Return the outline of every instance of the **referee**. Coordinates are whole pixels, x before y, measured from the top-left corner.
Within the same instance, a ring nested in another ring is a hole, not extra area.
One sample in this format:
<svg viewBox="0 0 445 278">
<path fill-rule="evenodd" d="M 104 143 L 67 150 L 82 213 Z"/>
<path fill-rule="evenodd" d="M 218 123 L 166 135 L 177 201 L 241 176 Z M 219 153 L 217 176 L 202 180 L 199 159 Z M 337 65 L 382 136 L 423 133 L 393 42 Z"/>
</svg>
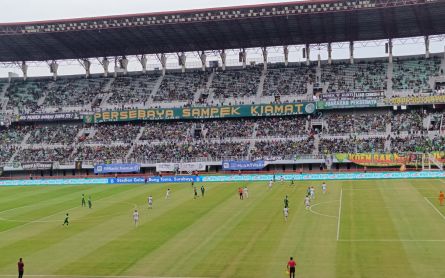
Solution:
<svg viewBox="0 0 445 278">
<path fill-rule="evenodd" d="M 22 278 L 24 273 L 24 264 L 22 258 L 19 258 L 19 262 L 17 263 L 18 269 L 18 278 Z"/>
<path fill-rule="evenodd" d="M 295 268 L 296 264 L 294 260 L 293 261 L 293 257 L 290 257 L 290 259 L 287 264 L 287 268 L 289 272 L 289 277 L 291 278 L 295 278 Z"/>
</svg>

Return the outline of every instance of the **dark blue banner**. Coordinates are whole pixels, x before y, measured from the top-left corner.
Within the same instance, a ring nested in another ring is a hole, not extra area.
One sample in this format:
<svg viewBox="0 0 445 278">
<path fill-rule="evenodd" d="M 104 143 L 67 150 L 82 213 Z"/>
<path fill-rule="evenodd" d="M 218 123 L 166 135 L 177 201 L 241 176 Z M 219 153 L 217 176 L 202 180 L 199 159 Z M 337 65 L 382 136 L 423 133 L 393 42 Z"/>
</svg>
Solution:
<svg viewBox="0 0 445 278">
<path fill-rule="evenodd" d="M 116 173 L 129 173 L 140 172 L 140 164 L 99 164 L 94 166 L 94 172 L 95 174 Z"/>
<path fill-rule="evenodd" d="M 222 169 L 225 170 L 257 170 L 262 169 L 266 166 L 264 160 L 259 160 L 257 161 L 223 161 L 222 165 Z"/>
<path fill-rule="evenodd" d="M 109 184 L 136 184 L 145 183 L 145 178 L 143 177 L 124 177 L 120 178 L 109 178 L 108 180 Z"/>
<path fill-rule="evenodd" d="M 162 177 L 156 176 L 154 177 L 149 177 L 147 181 L 147 182 L 152 183 L 166 183 L 185 182 L 198 182 L 202 181 L 202 177 L 198 176 L 170 176 Z"/>
</svg>

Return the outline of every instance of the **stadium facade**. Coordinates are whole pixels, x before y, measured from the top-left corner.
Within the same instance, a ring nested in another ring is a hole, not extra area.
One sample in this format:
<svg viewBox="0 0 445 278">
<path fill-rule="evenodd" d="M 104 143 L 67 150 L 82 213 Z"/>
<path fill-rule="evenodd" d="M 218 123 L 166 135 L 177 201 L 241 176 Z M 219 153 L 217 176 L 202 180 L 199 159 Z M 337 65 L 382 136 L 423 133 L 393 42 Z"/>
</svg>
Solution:
<svg viewBox="0 0 445 278">
<path fill-rule="evenodd" d="M 25 77 L 0 80 L 1 146 L 0 162 L 6 175 L 11 176 L 32 173 L 39 175 L 88 175 L 104 165 L 138 165 L 143 172 L 162 171 L 216 171 L 230 169 L 311 171 L 317 169 L 345 169 L 368 166 L 427 168 L 442 168 L 445 161 L 445 74 L 445 53 L 429 53 L 430 38 L 445 35 L 445 1 L 311 1 L 160 13 L 8 24 L 0 24 L 0 61 L 19 65 Z M 393 39 L 423 36 L 426 55 L 393 56 Z M 385 46 L 388 56 L 369 59 L 354 58 L 354 41 L 387 40 Z M 85 68 L 86 76 L 58 77 L 58 60 L 75 59 Z M 47 61 L 53 76 L 44 78 L 27 78 L 27 68 L 30 61 Z M 350 56 L 347 60 L 332 60 L 332 44 L 336 42 L 347 42 Z M 302 44 L 306 61 L 302 63 L 289 62 L 288 46 Z M 328 60 L 310 61 L 311 46 L 326 44 Z M 268 47 L 283 46 L 284 63 L 269 63 Z M 246 48 L 260 48 L 264 61 L 259 64 L 248 64 Z M 226 66 L 226 51 L 230 49 L 239 51 L 240 67 Z M 185 68 L 189 52 L 197 52 L 202 64 L 201 68 Z M 143 70 L 139 72 L 128 72 L 128 57 L 136 54 Z M 146 71 L 147 55 L 155 55 L 159 60 L 160 70 Z M 167 69 L 166 53 L 176 53 L 180 70 Z M 104 74 L 90 74 L 91 59 L 97 59 L 103 67 Z M 220 55 L 218 61 L 207 60 L 208 53 Z M 110 73 L 109 66 L 114 60 L 115 70 Z"/>
</svg>

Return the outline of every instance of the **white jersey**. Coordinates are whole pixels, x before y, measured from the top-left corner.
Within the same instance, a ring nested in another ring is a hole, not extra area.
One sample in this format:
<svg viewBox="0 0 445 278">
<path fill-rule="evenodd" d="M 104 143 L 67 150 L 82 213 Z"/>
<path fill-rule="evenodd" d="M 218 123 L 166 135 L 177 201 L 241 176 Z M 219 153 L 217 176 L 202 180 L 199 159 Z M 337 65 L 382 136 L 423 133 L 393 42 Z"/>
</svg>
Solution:
<svg viewBox="0 0 445 278">
<path fill-rule="evenodd" d="M 170 194 L 170 190 L 168 190 L 167 189 L 165 198 L 169 198 Z"/>
<path fill-rule="evenodd" d="M 139 218 L 139 214 L 136 210 L 133 214 L 133 218 L 136 222 Z"/>
<path fill-rule="evenodd" d="M 148 204 L 151 205 L 152 205 L 153 201 L 153 199 L 150 195 L 150 197 L 148 197 Z"/>
<path fill-rule="evenodd" d="M 305 197 L 305 201 L 304 201 L 306 206 L 309 206 L 310 204 L 310 198 L 309 197 Z"/>
<path fill-rule="evenodd" d="M 284 177 L 282 175 L 280 179 L 281 181 L 282 183 L 284 181 Z"/>
<path fill-rule="evenodd" d="M 310 195 L 313 196 L 315 195 L 315 190 L 316 189 L 312 188 L 310 190 Z"/>
<path fill-rule="evenodd" d="M 269 187 L 272 187 L 273 183 L 272 181 L 269 181 Z"/>
<path fill-rule="evenodd" d="M 289 208 L 284 208 L 283 211 L 285 217 L 288 217 L 289 210 L 287 209 Z"/>
<path fill-rule="evenodd" d="M 326 191 L 326 189 L 327 187 L 325 183 L 323 183 L 322 186 L 322 190 L 325 191 Z"/>
</svg>

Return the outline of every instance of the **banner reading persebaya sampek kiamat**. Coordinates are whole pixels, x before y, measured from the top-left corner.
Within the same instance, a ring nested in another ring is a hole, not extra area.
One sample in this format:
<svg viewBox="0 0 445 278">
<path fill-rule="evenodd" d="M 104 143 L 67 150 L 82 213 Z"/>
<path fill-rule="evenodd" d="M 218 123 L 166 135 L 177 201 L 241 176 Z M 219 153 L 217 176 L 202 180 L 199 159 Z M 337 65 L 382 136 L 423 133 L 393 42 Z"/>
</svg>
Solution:
<svg viewBox="0 0 445 278">
<path fill-rule="evenodd" d="M 315 112 L 316 108 L 315 103 L 311 102 L 303 103 L 270 104 L 248 105 L 223 106 L 219 107 L 198 107 L 176 108 L 141 109 L 99 112 L 92 115 L 84 115 L 84 121 L 86 123 L 116 122 L 123 121 L 146 120 L 169 120 L 192 119 L 203 119 L 226 118 L 274 116 L 311 114 Z"/>
</svg>

